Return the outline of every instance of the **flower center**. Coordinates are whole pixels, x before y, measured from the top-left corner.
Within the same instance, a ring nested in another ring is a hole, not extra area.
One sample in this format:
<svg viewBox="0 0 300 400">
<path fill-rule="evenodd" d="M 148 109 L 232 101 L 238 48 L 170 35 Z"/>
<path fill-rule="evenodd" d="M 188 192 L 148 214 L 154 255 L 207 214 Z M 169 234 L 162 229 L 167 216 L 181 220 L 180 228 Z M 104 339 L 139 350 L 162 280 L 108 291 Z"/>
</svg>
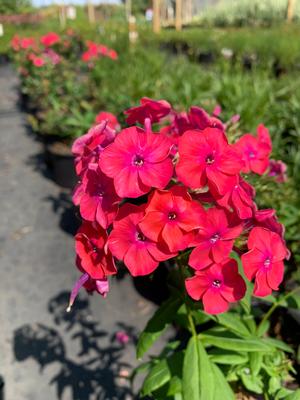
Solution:
<svg viewBox="0 0 300 400">
<path fill-rule="evenodd" d="M 256 155 L 254 151 L 250 150 L 248 154 L 248 156 L 251 160 L 252 159 L 256 158 Z"/>
<path fill-rule="evenodd" d="M 270 258 L 268 258 L 264 261 L 264 265 L 267 269 L 271 264 L 271 262 Z"/>
<path fill-rule="evenodd" d="M 210 165 L 211 164 L 213 164 L 215 160 L 213 155 L 211 154 L 209 154 L 206 158 L 206 163 Z"/>
<path fill-rule="evenodd" d="M 168 217 L 169 220 L 175 220 L 177 218 L 177 214 L 174 212 L 169 212 Z"/>
<path fill-rule="evenodd" d="M 133 164 L 138 167 L 143 166 L 144 162 L 144 160 L 141 156 L 137 155 L 136 155 L 134 159 Z"/>
<path fill-rule="evenodd" d="M 142 241 L 142 242 L 146 240 L 146 237 L 140 232 L 138 232 L 136 236 L 136 237 L 138 241 Z"/>
<path fill-rule="evenodd" d="M 220 280 L 216 279 L 215 279 L 212 284 L 213 287 L 218 288 L 220 287 L 222 282 Z"/>
<path fill-rule="evenodd" d="M 217 234 L 213 235 L 210 239 L 210 243 L 214 244 L 215 243 L 220 239 L 220 238 L 219 234 Z"/>
</svg>

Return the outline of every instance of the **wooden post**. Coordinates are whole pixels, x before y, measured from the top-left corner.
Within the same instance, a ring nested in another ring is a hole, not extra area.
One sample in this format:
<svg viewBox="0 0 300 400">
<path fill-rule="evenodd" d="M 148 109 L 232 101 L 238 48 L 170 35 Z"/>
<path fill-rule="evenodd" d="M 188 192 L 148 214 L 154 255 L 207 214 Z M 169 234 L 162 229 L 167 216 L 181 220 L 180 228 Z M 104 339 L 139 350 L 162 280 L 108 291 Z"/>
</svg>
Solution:
<svg viewBox="0 0 300 400">
<path fill-rule="evenodd" d="M 66 18 L 65 5 L 63 0 L 61 5 L 60 5 L 58 9 L 59 13 L 59 17 L 61 28 L 65 28 L 66 24 Z"/>
<path fill-rule="evenodd" d="M 92 0 L 87 0 L 88 16 L 88 17 L 90 24 L 94 24 L 95 22 L 95 11 L 94 6 L 91 1 Z"/>
<path fill-rule="evenodd" d="M 193 7 L 192 0 L 187 0 L 187 6 L 186 4 L 187 12 L 187 22 L 190 23 L 192 22 L 193 12 Z"/>
<path fill-rule="evenodd" d="M 130 0 L 125 0 L 125 8 L 127 21 L 129 21 L 130 18 L 132 13 L 132 1 Z"/>
<path fill-rule="evenodd" d="M 175 23 L 175 27 L 177 31 L 180 31 L 182 28 L 182 0 L 176 0 L 176 8 Z"/>
<path fill-rule="evenodd" d="M 161 29 L 160 12 L 160 0 L 153 0 L 153 32 L 155 33 L 159 33 Z"/>
<path fill-rule="evenodd" d="M 292 21 L 294 16 L 294 12 L 296 0 L 288 0 L 287 11 L 287 21 L 290 22 Z"/>
</svg>

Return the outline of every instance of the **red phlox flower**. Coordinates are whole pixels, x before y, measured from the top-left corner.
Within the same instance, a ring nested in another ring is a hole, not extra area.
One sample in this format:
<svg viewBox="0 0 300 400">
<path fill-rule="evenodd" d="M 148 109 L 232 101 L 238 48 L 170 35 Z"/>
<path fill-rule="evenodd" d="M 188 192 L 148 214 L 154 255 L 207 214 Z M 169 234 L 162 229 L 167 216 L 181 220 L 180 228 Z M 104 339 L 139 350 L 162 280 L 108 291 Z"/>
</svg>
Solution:
<svg viewBox="0 0 300 400">
<path fill-rule="evenodd" d="M 115 191 L 114 187 L 113 180 L 105 175 L 96 164 L 90 164 L 82 179 L 82 193 L 79 194 L 80 189 L 76 188 L 75 196 L 73 196 L 75 201 L 79 198 L 80 214 L 85 220 L 93 222 L 96 221 L 102 228 L 107 229 L 114 219 L 117 213 L 120 200 Z"/>
<path fill-rule="evenodd" d="M 116 132 L 107 126 L 106 120 L 98 125 L 94 126 L 84 135 L 75 140 L 72 147 L 72 152 L 75 157 L 75 167 L 77 175 L 82 176 L 85 171 L 90 163 L 98 163 L 99 157 L 102 150 L 109 144 L 114 140 Z"/>
<path fill-rule="evenodd" d="M 194 129 L 198 129 L 203 130 L 209 127 L 212 128 L 217 128 L 223 131 L 224 131 L 224 126 L 222 122 L 214 116 L 212 117 L 203 109 L 199 107 L 193 106 L 190 109 L 189 115 L 189 119 Z"/>
<path fill-rule="evenodd" d="M 199 230 L 193 244 L 196 245 L 191 254 L 189 260 L 189 265 L 197 270 L 203 269 L 214 263 L 220 263 L 229 256 L 234 244 L 234 240 L 240 235 L 243 229 L 242 225 L 238 224 L 234 221 L 235 226 L 230 222 L 230 217 L 227 217 L 225 211 L 217 208 L 210 208 L 200 217 Z"/>
<path fill-rule="evenodd" d="M 118 59 L 118 55 L 116 51 L 112 49 L 109 49 L 107 53 L 107 57 L 111 58 L 112 60 L 116 60 Z"/>
<path fill-rule="evenodd" d="M 195 300 L 202 300 L 204 308 L 204 311 L 210 314 L 217 314 L 225 312 L 229 309 L 229 303 L 235 302 L 241 300 L 244 296 L 246 292 L 246 285 L 242 277 L 238 272 L 237 262 L 233 259 L 229 259 L 220 264 L 214 264 L 210 267 L 202 271 L 197 271 L 195 275 L 191 278 L 188 278 L 185 283 L 188 294 Z"/>
<path fill-rule="evenodd" d="M 108 54 L 109 50 L 107 46 L 100 44 L 98 45 L 97 46 L 97 50 L 100 55 L 106 56 Z"/>
<path fill-rule="evenodd" d="M 194 230 L 198 228 L 200 224 L 200 217 L 205 214 L 202 206 L 197 202 L 193 200 L 184 187 L 180 186 L 173 186 L 169 191 L 155 191 L 146 207 L 145 216 L 139 225 L 144 235 L 155 241 L 164 242 L 172 253 L 187 248 L 194 237 Z"/>
<path fill-rule="evenodd" d="M 279 183 L 283 183 L 287 181 L 287 165 L 283 162 L 280 160 L 272 160 L 272 158 L 269 162 L 269 169 L 268 176 L 273 177 L 275 177 L 275 180 Z"/>
<path fill-rule="evenodd" d="M 283 281 L 284 267 L 283 261 L 288 255 L 287 249 L 281 237 L 276 233 L 264 228 L 256 227 L 251 230 L 248 240 L 248 252 L 242 255 L 241 259 L 246 277 L 250 280 L 255 279 L 254 295 L 262 297 L 272 294 L 272 290 L 278 290 L 278 286 Z"/>
<path fill-rule="evenodd" d="M 145 97 L 140 100 L 140 106 L 130 108 L 124 112 L 127 116 L 126 122 L 130 125 L 137 123 L 144 124 L 145 118 L 149 118 L 153 124 L 154 123 L 158 122 L 164 117 L 170 113 L 171 109 L 171 105 L 167 101 L 163 100 L 155 100 Z"/>
<path fill-rule="evenodd" d="M 20 40 L 21 40 L 19 36 L 16 33 L 11 40 L 10 44 L 14 51 L 19 51 L 20 49 Z"/>
<path fill-rule="evenodd" d="M 25 37 L 20 39 L 20 47 L 25 50 L 31 48 L 31 49 L 36 47 L 36 42 L 34 38 L 30 37 Z"/>
<path fill-rule="evenodd" d="M 228 190 L 236 181 L 236 176 L 240 171 L 243 165 L 243 162 L 240 156 L 227 141 L 224 132 L 215 128 L 207 128 L 200 132 L 198 130 L 186 131 L 179 139 L 179 144 L 178 148 L 179 154 L 179 161 L 176 167 L 176 172 L 179 180 L 192 189 L 202 188 L 206 186 L 213 187 L 221 194 L 225 194 Z"/>
<path fill-rule="evenodd" d="M 45 65 L 45 61 L 44 58 L 37 56 L 35 56 L 32 60 L 32 62 L 34 66 L 39 68 Z"/>
<path fill-rule="evenodd" d="M 50 47 L 59 42 L 60 41 L 60 37 L 57 33 L 53 32 L 50 32 L 45 35 L 41 37 L 40 42 L 46 47 Z"/>
<path fill-rule="evenodd" d="M 101 280 L 106 279 L 107 276 L 115 274 L 116 270 L 111 253 L 106 247 L 107 237 L 106 231 L 102 228 L 94 225 L 89 222 L 84 222 L 75 236 L 75 248 L 77 257 L 76 262 L 77 266 L 83 273 L 87 273 L 89 277 L 95 280 Z"/>
<path fill-rule="evenodd" d="M 235 143 L 234 147 L 240 154 L 244 162 L 244 166 L 242 172 L 246 173 L 253 172 L 261 175 L 265 172 L 268 167 L 269 163 L 269 157 L 272 149 L 270 143 L 270 137 L 268 136 L 267 129 L 261 125 L 258 129 L 259 135 L 256 137 L 251 134 L 245 134 Z"/>
<path fill-rule="evenodd" d="M 95 119 L 95 123 L 98 124 L 104 121 L 108 122 L 107 123 L 107 127 L 108 125 L 111 129 L 118 130 L 120 129 L 120 125 L 115 115 L 109 112 L 104 111 L 100 111 L 102 112 L 98 113 Z"/>
<path fill-rule="evenodd" d="M 274 209 L 264 209 L 260 210 L 256 210 L 254 214 L 253 226 L 262 227 L 276 233 L 283 239 L 284 235 L 284 226 L 279 222 Z"/>
<path fill-rule="evenodd" d="M 161 135 L 149 132 L 145 132 L 141 129 L 136 127 L 131 127 L 121 131 L 116 137 L 114 142 L 104 149 L 100 156 L 99 164 L 102 171 L 108 176 L 114 179 L 114 183 L 117 194 L 121 197 L 128 197 L 135 198 L 147 193 L 153 187 L 163 189 L 169 182 L 173 174 L 173 165 L 169 155 L 171 146 L 171 142 L 165 137 Z"/>
<path fill-rule="evenodd" d="M 259 143 L 262 143 L 269 147 L 270 151 L 272 150 L 272 143 L 268 128 L 266 128 L 263 124 L 259 124 L 257 128 L 257 135 Z"/>
<path fill-rule="evenodd" d="M 220 206 L 229 210 L 233 209 L 237 214 L 240 219 L 247 219 L 252 217 L 255 206 L 253 199 L 255 195 L 255 191 L 253 187 L 247 182 L 238 175 L 237 174 L 236 180 L 228 189 L 224 195 L 220 195 L 213 187 L 211 191 L 215 200 Z"/>
<path fill-rule="evenodd" d="M 108 240 L 108 246 L 113 255 L 120 260 L 122 260 L 133 276 L 147 275 L 153 272 L 158 266 L 160 261 L 166 260 L 175 256 L 177 254 L 169 252 L 161 243 L 155 242 L 145 235 L 144 235 L 139 226 L 140 221 L 142 220 L 145 214 L 144 210 L 146 206 L 136 206 L 127 203 L 121 207 L 117 218 L 113 224 L 113 229 L 110 234 Z"/>
</svg>

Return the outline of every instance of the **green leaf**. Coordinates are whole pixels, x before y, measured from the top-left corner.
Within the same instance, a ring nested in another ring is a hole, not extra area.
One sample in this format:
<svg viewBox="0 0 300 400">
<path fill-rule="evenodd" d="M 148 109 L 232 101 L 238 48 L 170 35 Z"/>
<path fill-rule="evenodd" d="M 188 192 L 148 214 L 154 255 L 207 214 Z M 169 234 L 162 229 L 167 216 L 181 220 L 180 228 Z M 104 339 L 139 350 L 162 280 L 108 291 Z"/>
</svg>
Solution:
<svg viewBox="0 0 300 400">
<path fill-rule="evenodd" d="M 241 376 L 242 381 L 245 387 L 249 390 L 259 394 L 263 393 L 263 384 L 260 376 L 254 376 L 247 373 L 242 373 Z"/>
<path fill-rule="evenodd" d="M 215 382 L 217 383 L 215 386 L 215 390 L 214 399 L 217 400 L 221 399 L 224 400 L 234 400 L 235 396 L 230 386 L 226 380 L 224 375 L 221 370 L 217 366 L 212 363 L 212 369 L 215 376 Z"/>
<path fill-rule="evenodd" d="M 201 333 L 199 336 L 204 342 L 206 344 L 212 345 L 223 349 L 235 351 L 237 348 L 238 350 L 248 352 L 261 351 L 265 352 L 272 351 L 272 347 L 270 346 L 261 339 L 256 338 L 242 339 L 232 336 L 228 336 L 224 333 L 220 334 L 216 333 L 212 334 Z"/>
<path fill-rule="evenodd" d="M 264 338 L 263 341 L 269 345 L 273 346 L 274 347 L 282 350 L 286 352 L 292 353 L 294 352 L 292 348 L 288 345 L 282 341 L 277 339 L 271 338 Z"/>
<path fill-rule="evenodd" d="M 270 326 L 270 322 L 267 320 L 264 321 L 264 322 L 259 325 L 258 324 L 257 331 L 258 332 L 256 332 L 259 337 L 261 337 L 268 331 Z"/>
<path fill-rule="evenodd" d="M 258 352 L 251 352 L 249 355 L 250 367 L 251 371 L 254 376 L 258 375 L 259 372 L 262 366 L 263 358 L 263 354 Z"/>
<path fill-rule="evenodd" d="M 212 351 L 211 349 L 209 356 L 211 361 L 218 364 L 229 365 L 234 365 L 246 363 L 248 361 L 248 357 L 246 353 L 239 353 L 221 349 L 213 349 Z"/>
<path fill-rule="evenodd" d="M 204 348 L 201 342 L 198 338 L 194 336 L 190 338 L 185 354 L 183 368 L 183 400 L 214 400 L 214 390 L 216 385 L 212 368 L 212 365 Z"/>
<path fill-rule="evenodd" d="M 180 376 L 182 371 L 183 357 L 183 352 L 178 352 L 167 358 L 161 360 L 152 368 L 150 372 L 145 379 L 143 384 L 142 391 L 143 395 L 147 395 L 160 388 L 166 383 L 170 381 L 172 377 L 176 376 Z"/>
<path fill-rule="evenodd" d="M 300 400 L 300 389 L 297 390 L 293 393 L 292 393 L 285 398 L 285 400 Z"/>
<path fill-rule="evenodd" d="M 153 367 L 143 383 L 142 392 L 144 396 L 149 394 L 155 390 L 159 388 L 169 381 L 171 377 L 170 371 L 168 367 L 167 361 L 165 358 Z"/>
<path fill-rule="evenodd" d="M 153 362 L 149 361 L 144 363 L 143 363 L 138 366 L 135 368 L 133 370 L 130 376 L 130 379 L 132 383 L 134 379 L 139 373 L 148 372 L 151 367 L 152 363 Z"/>
<path fill-rule="evenodd" d="M 148 322 L 144 330 L 141 334 L 138 341 L 137 346 L 137 358 L 140 359 L 144 354 L 162 334 L 173 318 L 178 309 L 181 304 L 181 299 L 170 297 L 167 301 L 163 303 L 153 316 Z"/>
<path fill-rule="evenodd" d="M 217 321 L 222 325 L 226 327 L 230 330 L 236 333 L 240 336 L 246 336 L 244 337 L 250 336 L 250 333 L 246 326 L 243 322 L 238 314 L 229 312 L 227 313 L 221 314 L 216 317 Z"/>
</svg>

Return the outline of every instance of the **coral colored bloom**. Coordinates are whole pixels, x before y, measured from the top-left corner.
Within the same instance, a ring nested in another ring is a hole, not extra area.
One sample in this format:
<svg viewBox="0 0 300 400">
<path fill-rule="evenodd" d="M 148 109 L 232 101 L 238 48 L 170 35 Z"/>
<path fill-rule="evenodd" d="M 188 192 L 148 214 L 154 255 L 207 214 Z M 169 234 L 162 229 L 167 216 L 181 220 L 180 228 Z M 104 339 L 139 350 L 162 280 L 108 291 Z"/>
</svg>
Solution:
<svg viewBox="0 0 300 400">
<path fill-rule="evenodd" d="M 43 66 L 45 64 L 45 60 L 41 57 L 36 56 L 36 58 L 35 56 L 32 60 L 33 65 L 39 68 Z"/>
<path fill-rule="evenodd" d="M 253 187 L 239 176 L 236 176 L 236 180 L 228 189 L 225 195 L 221 195 L 215 190 L 211 190 L 214 198 L 219 205 L 229 210 L 233 209 L 237 214 L 240 219 L 247 219 L 252 217 L 255 206 L 253 199 L 255 195 L 255 191 Z"/>
<path fill-rule="evenodd" d="M 282 282 L 284 271 L 284 265 L 283 261 L 287 256 L 288 253 L 283 241 L 278 234 L 267 229 L 259 227 L 256 227 L 251 230 L 248 240 L 248 247 L 249 251 L 241 256 L 244 270 L 246 277 L 250 280 L 255 279 L 254 295 L 262 297 L 272 294 L 272 290 L 278 290 L 278 286 Z"/>
<path fill-rule="evenodd" d="M 140 222 L 144 216 L 144 206 L 135 206 L 131 204 L 126 204 L 120 208 L 119 214 L 113 225 L 113 229 L 110 234 L 108 240 L 108 246 L 113 255 L 120 260 L 122 260 L 133 276 L 138 276 L 147 275 L 153 272 L 158 266 L 160 261 L 166 260 L 176 255 L 171 253 L 158 243 L 155 242 L 145 235 L 143 233 L 139 227 Z"/>
<path fill-rule="evenodd" d="M 20 43 L 21 48 L 27 50 L 25 49 L 34 48 L 36 45 L 36 43 L 34 38 L 30 37 L 23 37 L 25 38 L 21 38 Z"/>
<path fill-rule="evenodd" d="M 145 217 L 139 225 L 143 233 L 154 241 L 165 242 L 171 252 L 175 252 L 186 248 L 192 239 L 189 233 L 199 227 L 200 216 L 204 215 L 204 210 L 200 204 L 192 199 L 185 188 L 180 186 L 173 186 L 169 191 L 155 191 L 148 204 L 145 211 Z"/>
<path fill-rule="evenodd" d="M 196 272 L 195 276 L 186 280 L 185 284 L 188 294 L 196 301 L 202 300 L 205 312 L 209 314 L 219 314 L 227 311 L 230 303 L 240 300 L 244 297 L 246 290 L 246 285 L 240 274 L 239 276 L 237 262 L 234 260 L 230 259 L 221 264 L 215 264 L 205 270 Z"/>
<path fill-rule="evenodd" d="M 117 60 L 118 59 L 118 55 L 116 51 L 112 49 L 109 49 L 106 55 L 113 60 Z"/>
<path fill-rule="evenodd" d="M 179 139 L 179 144 L 178 148 L 179 154 L 179 162 L 176 167 L 178 179 L 187 186 L 193 189 L 202 188 L 208 184 L 211 187 L 215 187 L 220 194 L 225 194 L 236 180 L 236 174 L 238 174 L 243 166 L 243 163 L 238 153 L 229 145 L 225 136 L 221 130 L 213 128 L 207 128 L 201 132 L 197 130 L 187 131 Z"/>
<path fill-rule="evenodd" d="M 273 177 L 274 177 L 277 182 L 279 183 L 283 183 L 287 181 L 287 165 L 283 162 L 280 160 L 272 160 L 272 158 L 269 162 L 269 169 L 268 176 Z"/>
<path fill-rule="evenodd" d="M 268 146 L 271 152 L 272 148 L 272 143 L 269 132 L 268 128 L 266 128 L 263 124 L 259 124 L 257 128 L 257 135 L 259 143 L 262 143 Z"/>
<path fill-rule="evenodd" d="M 60 40 L 60 36 L 54 32 L 49 32 L 49 33 L 41 37 L 40 42 L 46 47 L 50 47 L 59 42 Z"/>
<path fill-rule="evenodd" d="M 115 115 L 109 112 L 101 111 L 102 112 L 98 113 L 95 119 L 95 123 L 98 124 L 99 124 L 104 121 L 106 121 L 108 126 L 112 129 L 118 130 L 120 129 L 120 125 Z"/>
<path fill-rule="evenodd" d="M 284 227 L 280 222 L 279 224 L 278 219 L 276 215 L 276 211 L 273 209 L 263 209 L 261 210 L 256 210 L 254 214 L 253 225 L 259 227 L 265 228 L 271 231 L 277 233 L 283 240 L 284 232 Z"/>
<path fill-rule="evenodd" d="M 198 129 L 203 130 L 208 127 L 213 128 L 217 128 L 224 131 L 224 127 L 221 121 L 215 117 L 210 117 L 208 113 L 203 109 L 199 107 L 193 106 L 190 109 L 189 115 L 189 119 L 194 128 L 194 129 Z"/>
<path fill-rule="evenodd" d="M 219 263 L 228 257 L 233 247 L 234 241 L 241 233 L 243 229 L 242 225 L 231 226 L 224 210 L 210 207 L 200 219 L 199 230 L 194 242 L 197 246 L 192 252 L 189 259 L 189 265 L 198 270 L 205 268 L 214 263 Z"/>
<path fill-rule="evenodd" d="M 95 280 L 104 280 L 108 275 L 112 275 L 116 273 L 116 270 L 111 253 L 106 249 L 107 235 L 105 230 L 98 226 L 95 228 L 93 224 L 89 222 L 84 222 L 75 236 L 75 247 L 77 258 L 76 262 L 78 267 L 83 273 L 86 272 L 89 276 L 91 278 Z"/>
<path fill-rule="evenodd" d="M 96 221 L 102 228 L 107 229 L 114 219 L 118 210 L 118 205 L 120 200 L 115 191 L 112 179 L 103 174 L 99 167 L 92 165 L 89 166 L 82 180 L 82 190 L 79 202 L 81 216 L 86 220 L 92 222 Z M 75 192 L 78 193 L 79 189 Z"/>
<path fill-rule="evenodd" d="M 143 125 L 146 118 L 150 118 L 151 122 L 154 123 L 158 122 L 164 117 L 170 113 L 171 109 L 171 105 L 167 101 L 163 100 L 155 100 L 145 97 L 140 100 L 140 106 L 130 108 L 124 112 L 127 116 L 126 122 L 130 125 L 137 123 L 138 122 Z"/>
<path fill-rule="evenodd" d="M 272 149 L 271 145 L 271 141 L 269 136 L 268 131 L 262 124 L 258 128 L 258 136 L 256 137 L 250 134 L 246 134 L 241 137 L 234 145 L 235 149 L 239 152 L 244 162 L 244 166 L 242 172 L 246 173 L 253 172 L 261 175 L 265 172 L 268 167 L 269 163 L 269 157 Z"/>
<path fill-rule="evenodd" d="M 88 133 L 80 137 L 74 141 L 72 148 L 72 152 L 75 157 L 75 167 L 77 175 L 82 176 L 85 171 L 90 163 L 98 163 L 100 154 L 103 149 L 114 140 L 116 132 L 108 127 L 106 121 L 105 121 L 91 128 Z"/>
<path fill-rule="evenodd" d="M 128 197 L 135 198 L 140 196 L 149 192 L 152 187 L 163 189 L 169 182 L 173 174 L 173 165 L 169 155 L 171 146 L 171 142 L 165 137 L 158 134 L 154 134 L 150 132 L 145 132 L 141 129 L 136 127 L 131 127 L 121 131 L 116 137 L 115 141 L 101 152 L 99 164 L 102 171 L 108 176 L 114 179 L 114 183 L 117 194 L 121 197 Z"/>
</svg>

